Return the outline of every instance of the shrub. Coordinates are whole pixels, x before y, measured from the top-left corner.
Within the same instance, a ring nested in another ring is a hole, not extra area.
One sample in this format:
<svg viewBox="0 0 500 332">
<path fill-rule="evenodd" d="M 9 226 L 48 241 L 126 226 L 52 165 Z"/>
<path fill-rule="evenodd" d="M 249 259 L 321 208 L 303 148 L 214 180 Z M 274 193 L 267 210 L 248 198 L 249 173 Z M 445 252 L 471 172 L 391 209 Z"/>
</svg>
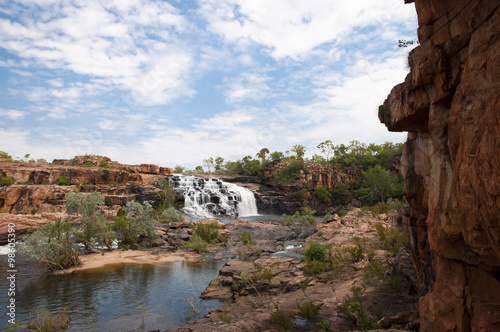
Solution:
<svg viewBox="0 0 500 332">
<path fill-rule="evenodd" d="M 15 183 L 14 182 L 13 178 L 9 177 L 1 177 L 0 180 L 0 187 L 6 187 L 11 185 Z"/>
<path fill-rule="evenodd" d="M 304 250 L 304 257 L 305 257 L 307 261 L 323 261 L 325 258 L 325 247 L 317 242 L 316 241 L 312 241 L 308 247 Z"/>
<path fill-rule="evenodd" d="M 242 244 L 250 248 L 251 247 L 253 243 L 252 234 L 249 232 L 244 231 L 240 236 L 241 240 L 244 243 Z"/>
<path fill-rule="evenodd" d="M 63 176 L 59 176 L 57 179 L 57 184 L 61 186 L 67 186 L 71 184 L 70 179 L 70 178 Z"/>
<path fill-rule="evenodd" d="M 48 223 L 43 227 L 35 231 L 24 239 L 19 248 L 20 254 L 25 255 L 27 259 L 41 261 L 45 263 L 51 270 L 64 269 L 77 266 L 81 263 L 78 256 L 79 250 L 78 246 L 72 242 L 71 237 L 75 229 L 71 225 L 68 220 L 63 221 L 59 218 L 54 222 Z"/>
<path fill-rule="evenodd" d="M 162 200 L 158 209 L 162 210 L 166 208 L 173 207 L 175 198 L 175 192 L 173 189 L 171 182 L 164 178 L 160 178 L 155 184 L 156 187 L 162 190 L 161 194 Z"/>
<path fill-rule="evenodd" d="M 199 222 L 195 222 L 191 223 L 191 227 L 193 231 L 193 235 L 197 235 L 198 236 L 205 241 L 205 242 L 210 243 L 214 242 L 218 237 L 218 224 L 216 221 L 212 222 L 207 222 L 197 221 Z"/>
<path fill-rule="evenodd" d="M 294 215 L 291 215 L 283 214 L 280 219 L 280 223 L 285 226 L 287 226 L 293 223 L 294 222 L 300 222 L 301 224 L 308 225 L 312 225 L 316 222 L 314 215 L 315 211 L 306 207 L 305 207 L 302 212 L 296 211 Z"/>
<path fill-rule="evenodd" d="M 88 195 L 84 194 L 70 193 L 66 195 L 66 204 L 68 214 L 76 214 L 81 216 L 82 220 L 82 229 L 74 232 L 75 234 L 80 241 L 85 245 L 87 249 L 95 249 L 95 242 L 102 243 L 110 250 L 113 241 L 115 237 L 115 234 L 110 225 L 107 223 L 105 218 L 99 207 L 104 204 L 104 197 L 98 192 L 94 192 Z"/>
<path fill-rule="evenodd" d="M 294 324 L 294 320 L 293 313 L 294 312 L 277 309 L 277 310 L 271 313 L 270 318 L 271 322 L 272 322 L 285 331 L 289 331 L 293 330 Z"/>
<path fill-rule="evenodd" d="M 137 242 L 138 235 L 137 230 L 127 218 L 125 214 L 121 211 L 119 214 L 117 219 L 113 225 L 113 229 L 116 233 L 117 239 L 123 244 L 133 244 Z"/>
<path fill-rule="evenodd" d="M 320 329 L 326 332 L 329 332 L 334 331 L 332 327 L 332 323 L 330 321 L 326 321 L 324 322 L 320 322 L 315 324 L 320 328 Z"/>
<path fill-rule="evenodd" d="M 49 311 L 35 309 L 35 313 L 30 313 L 30 317 L 35 318 L 27 324 L 27 328 L 31 331 L 48 332 L 53 332 L 64 331 L 68 326 L 70 320 L 68 315 L 66 314 L 67 308 L 62 309 L 64 310 L 59 311 L 55 314 Z M 35 315 L 37 317 L 32 317 Z"/>
<path fill-rule="evenodd" d="M 181 211 L 177 211 L 172 207 L 168 207 L 162 211 L 160 217 L 165 223 L 176 222 L 180 222 L 184 221 L 184 213 Z"/>
<path fill-rule="evenodd" d="M 194 234 L 189 241 L 185 242 L 183 242 L 183 246 L 186 248 L 191 249 L 198 253 L 202 253 L 207 252 L 208 243 L 199 236 L 200 235 Z"/>
<path fill-rule="evenodd" d="M 318 275 L 327 270 L 327 264 L 323 262 L 313 261 L 308 261 L 304 266 L 303 271 L 308 275 Z"/>
<path fill-rule="evenodd" d="M 344 247 L 343 250 L 344 252 L 348 253 L 351 257 L 352 262 L 360 262 L 364 257 L 364 248 L 361 242 L 363 240 L 358 237 L 354 237 L 353 240 L 355 242 L 355 246 L 351 247 Z"/>
<path fill-rule="evenodd" d="M 305 318 L 310 319 L 314 318 L 319 312 L 321 305 L 319 304 L 315 304 L 310 300 L 306 302 L 301 304 L 297 304 L 297 306 L 299 310 Z"/>
<path fill-rule="evenodd" d="M 155 227 L 156 225 L 156 221 L 153 216 L 153 209 L 150 203 L 146 201 L 142 204 L 136 201 L 129 201 L 126 206 L 123 210 L 126 215 L 127 220 L 131 223 L 131 227 L 134 229 L 138 236 L 146 237 L 151 246 L 158 237 Z"/>
<path fill-rule="evenodd" d="M 381 224 L 376 224 L 375 227 L 378 234 L 383 244 L 384 248 L 393 254 L 397 254 L 402 247 L 406 244 L 406 241 L 403 233 L 399 231 L 399 229 L 395 227 L 385 227 Z"/>
<path fill-rule="evenodd" d="M 359 302 L 348 299 L 344 299 L 340 306 L 340 310 L 346 314 L 349 318 L 356 321 L 356 324 L 366 330 L 377 329 L 381 327 L 369 318 L 364 309 Z"/>
</svg>

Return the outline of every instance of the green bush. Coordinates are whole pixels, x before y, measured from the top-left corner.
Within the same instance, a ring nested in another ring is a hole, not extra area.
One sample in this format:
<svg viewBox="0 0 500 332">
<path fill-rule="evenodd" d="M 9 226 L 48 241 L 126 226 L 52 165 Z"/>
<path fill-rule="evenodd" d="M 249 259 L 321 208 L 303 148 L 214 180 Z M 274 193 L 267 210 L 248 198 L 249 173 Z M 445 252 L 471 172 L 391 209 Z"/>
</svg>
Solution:
<svg viewBox="0 0 500 332">
<path fill-rule="evenodd" d="M 216 221 L 212 222 L 208 222 L 198 221 L 199 222 L 195 222 L 191 223 L 191 227 L 193 231 L 193 235 L 196 235 L 206 242 L 208 243 L 212 243 L 217 239 L 219 234 L 218 231 L 218 224 Z"/>
<path fill-rule="evenodd" d="M 252 234 L 249 232 L 244 231 L 240 236 L 241 240 L 243 244 L 244 245 L 250 248 L 251 247 L 253 243 Z"/>
<path fill-rule="evenodd" d="M 66 196 L 66 206 L 68 214 L 75 214 L 81 216 L 82 222 L 81 229 L 75 232 L 75 234 L 79 240 L 85 245 L 87 249 L 95 249 L 95 243 L 103 243 L 110 251 L 112 243 L 115 238 L 115 234 L 110 224 L 107 223 L 103 213 L 102 212 L 99 207 L 104 204 L 104 197 L 98 192 L 94 192 L 89 194 L 68 193 Z"/>
<path fill-rule="evenodd" d="M 198 253 L 202 253 L 207 252 L 208 244 L 205 240 L 202 239 L 199 235 L 195 234 L 196 235 L 193 235 L 189 241 L 183 242 L 183 246 L 188 249 L 191 249 Z"/>
<path fill-rule="evenodd" d="M 321 305 L 319 304 L 315 304 L 310 300 L 301 304 L 297 304 L 297 306 L 299 310 L 305 318 L 310 319 L 314 318 L 319 312 Z"/>
<path fill-rule="evenodd" d="M 340 306 L 340 310 L 346 314 L 349 318 L 356 321 L 356 325 L 366 330 L 378 329 L 381 327 L 376 323 L 369 318 L 361 304 L 359 302 L 348 299 L 344 299 Z"/>
<path fill-rule="evenodd" d="M 316 221 L 314 215 L 316 211 L 311 209 L 307 207 L 305 207 L 302 212 L 296 211 L 294 215 L 291 215 L 283 214 L 280 219 L 280 223 L 285 226 L 287 226 L 295 222 L 300 222 L 301 224 L 308 225 L 313 225 Z"/>
<path fill-rule="evenodd" d="M 72 225 L 66 220 L 57 219 L 55 222 L 51 222 L 27 236 L 19 246 L 19 253 L 29 259 L 43 262 L 52 270 L 64 269 L 80 265 L 79 254 L 79 247 L 70 239 L 75 230 Z"/>
<path fill-rule="evenodd" d="M 304 251 L 304 257 L 305 257 L 307 261 L 322 261 L 324 260 L 326 256 L 325 247 L 317 242 L 316 241 L 312 241 L 309 245 Z"/>
<path fill-rule="evenodd" d="M 304 273 L 311 276 L 314 275 L 318 275 L 327 270 L 327 264 L 324 262 L 313 261 L 315 260 L 311 261 L 307 261 L 303 269 Z"/>
<path fill-rule="evenodd" d="M 277 309 L 276 311 L 272 312 L 270 316 L 270 320 L 280 328 L 285 331 L 292 331 L 294 326 L 294 318 L 293 313 L 294 312 Z"/>
<path fill-rule="evenodd" d="M 153 209 L 150 203 L 146 201 L 142 204 L 136 201 L 129 201 L 123 209 L 127 219 L 131 223 L 131 227 L 134 229 L 138 236 L 141 236 L 146 238 L 151 246 L 158 237 L 158 235 L 155 228 L 156 224 L 156 220 L 153 215 Z"/>
<path fill-rule="evenodd" d="M 57 184 L 61 186 L 67 186 L 71 184 L 70 179 L 70 178 L 63 176 L 59 176 L 57 179 Z"/>
<path fill-rule="evenodd" d="M 181 222 L 185 220 L 183 211 L 176 211 L 174 207 L 168 207 L 162 211 L 160 217 L 163 220 L 161 221 L 167 223 L 174 222 Z"/>
<path fill-rule="evenodd" d="M 395 227 L 385 227 L 381 224 L 376 224 L 375 227 L 378 234 L 383 244 L 384 248 L 393 254 L 397 254 L 402 247 L 406 245 L 406 240 L 403 233 L 399 231 L 399 229 Z"/>
<path fill-rule="evenodd" d="M 355 243 L 355 246 L 351 247 L 343 247 L 343 251 L 347 253 L 351 256 L 351 261 L 354 262 L 359 262 L 363 260 L 364 256 L 364 247 L 361 242 L 365 239 L 360 239 L 359 237 L 355 237 L 352 239 Z"/>
<path fill-rule="evenodd" d="M 10 177 L 1 177 L 0 180 L 0 187 L 6 187 L 14 184 L 14 179 Z"/>
</svg>

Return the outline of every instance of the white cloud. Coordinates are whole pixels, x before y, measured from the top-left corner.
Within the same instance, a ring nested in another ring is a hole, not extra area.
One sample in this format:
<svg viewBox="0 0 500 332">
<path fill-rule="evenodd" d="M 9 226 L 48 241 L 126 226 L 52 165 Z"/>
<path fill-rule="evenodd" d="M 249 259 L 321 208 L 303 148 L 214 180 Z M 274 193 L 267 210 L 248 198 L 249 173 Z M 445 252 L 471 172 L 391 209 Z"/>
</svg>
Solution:
<svg viewBox="0 0 500 332">
<path fill-rule="evenodd" d="M 414 19 L 415 15 L 410 6 L 404 6 L 402 1 L 394 0 L 379 2 L 368 0 L 352 1 L 348 2 L 340 0 L 311 0 L 306 2 L 298 0 L 275 0 L 271 1 L 261 0 L 248 1 L 244 0 L 202 0 L 202 12 L 210 24 L 210 29 L 223 37 L 229 42 L 238 44 L 245 47 L 251 43 L 258 43 L 270 48 L 272 56 L 277 59 L 289 56 L 294 58 L 307 54 L 320 45 L 346 36 L 354 27 L 359 28 L 374 24 L 383 24 L 387 26 L 386 22 L 393 22 L 408 23 L 408 19 Z"/>
<path fill-rule="evenodd" d="M 11 109 L 10 110 L 2 109 L 0 107 L 0 117 L 5 117 L 11 120 L 16 120 L 23 119 L 28 113 L 29 112 L 15 110 Z"/>
<path fill-rule="evenodd" d="M 80 75 L 106 79 L 108 84 L 127 89 L 137 94 L 148 82 L 148 75 L 154 74 L 158 84 L 150 91 L 143 95 L 142 101 L 148 104 L 161 104 L 183 96 L 193 95 L 193 90 L 188 86 L 191 55 L 179 45 L 173 46 L 178 42 L 170 37 L 172 33 L 185 30 L 187 22 L 172 5 L 162 1 L 117 1 L 103 5 L 95 1 L 77 1 L 74 5 L 65 2 L 60 8 L 52 7 L 53 13 L 49 19 L 43 20 L 36 15 L 30 16 L 20 10 L 20 14 L 23 24 L 0 18 L 0 43 L 3 48 L 35 64 L 40 64 L 50 69 L 66 69 Z M 29 5 L 38 5 L 47 10 L 50 2 L 32 1 Z M 77 99 L 76 90 L 63 92 Z M 48 93 L 60 98 L 60 90 Z"/>
</svg>

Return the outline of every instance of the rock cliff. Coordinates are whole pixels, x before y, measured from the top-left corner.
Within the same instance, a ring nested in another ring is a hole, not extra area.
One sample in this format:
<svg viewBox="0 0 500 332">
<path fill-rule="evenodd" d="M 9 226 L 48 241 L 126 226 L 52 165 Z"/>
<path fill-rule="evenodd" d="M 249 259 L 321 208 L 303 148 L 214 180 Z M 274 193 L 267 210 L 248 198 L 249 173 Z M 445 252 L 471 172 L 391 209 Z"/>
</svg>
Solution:
<svg viewBox="0 0 500 332">
<path fill-rule="evenodd" d="M 500 331 L 500 176 L 500 9 L 500 2 L 495 0 L 415 0 L 419 26 L 418 33 L 420 45 L 409 54 L 410 72 L 402 84 L 395 86 L 379 111 L 379 119 L 392 131 L 409 131 L 402 158 L 402 169 L 405 180 L 405 198 L 409 206 L 405 211 L 403 221 L 412 252 L 412 257 L 419 276 L 422 294 L 420 302 L 420 314 L 423 331 Z"/>
</svg>

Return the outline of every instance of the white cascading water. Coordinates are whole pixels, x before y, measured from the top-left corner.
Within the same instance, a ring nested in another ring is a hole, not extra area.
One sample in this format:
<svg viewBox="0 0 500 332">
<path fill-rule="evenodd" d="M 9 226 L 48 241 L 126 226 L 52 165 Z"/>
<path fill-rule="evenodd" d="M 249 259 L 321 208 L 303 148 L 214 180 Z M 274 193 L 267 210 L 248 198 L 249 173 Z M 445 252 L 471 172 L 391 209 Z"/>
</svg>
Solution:
<svg viewBox="0 0 500 332">
<path fill-rule="evenodd" d="M 222 215 L 243 217 L 255 215 L 258 215 L 255 197 L 253 193 L 246 188 L 214 178 L 207 178 L 184 175 L 175 175 L 169 178 L 173 185 L 173 190 L 184 195 L 184 212 L 189 215 L 200 218 L 211 218 L 218 215 Z"/>
</svg>

